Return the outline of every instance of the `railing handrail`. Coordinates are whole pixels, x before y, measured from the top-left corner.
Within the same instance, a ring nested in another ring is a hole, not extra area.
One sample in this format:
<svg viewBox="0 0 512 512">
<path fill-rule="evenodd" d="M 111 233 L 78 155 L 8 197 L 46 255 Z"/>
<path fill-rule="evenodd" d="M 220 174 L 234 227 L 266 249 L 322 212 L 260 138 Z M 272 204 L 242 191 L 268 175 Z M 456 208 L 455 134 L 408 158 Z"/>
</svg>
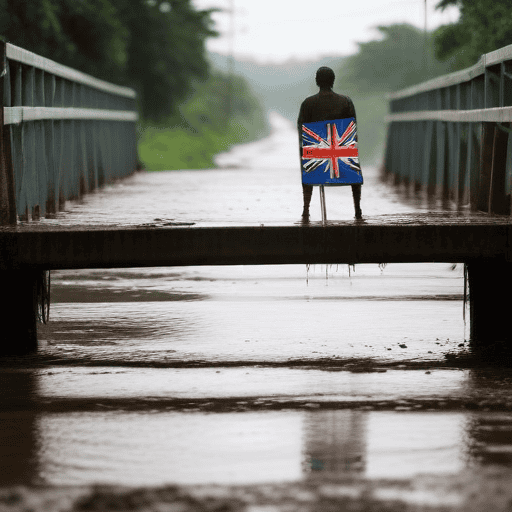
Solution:
<svg viewBox="0 0 512 512">
<path fill-rule="evenodd" d="M 387 122 L 398 121 L 406 122 L 417 121 L 429 121 L 462 122 L 494 122 L 499 123 L 512 122 L 512 107 L 498 107 L 482 109 L 456 110 L 457 109 L 443 110 L 430 110 L 410 111 L 391 114 L 386 116 Z"/>
<path fill-rule="evenodd" d="M 26 121 L 49 120 L 65 120 L 70 119 L 124 121 L 137 121 L 138 115 L 136 111 L 125 111 L 105 109 L 79 108 L 69 107 L 4 107 L 4 125 L 17 124 Z"/>
<path fill-rule="evenodd" d="M 113 84 L 99 79 L 41 56 L 29 51 L 11 44 L 7 42 L 6 47 L 6 55 L 7 59 L 40 69 L 65 79 L 83 84 L 108 93 L 131 98 L 136 98 L 136 92 L 130 88 Z"/>
<path fill-rule="evenodd" d="M 484 74 L 487 67 L 495 65 L 507 60 L 512 60 L 512 44 L 488 53 L 481 56 L 477 63 L 470 67 L 432 79 L 398 91 L 389 94 L 389 99 L 392 100 L 413 96 L 417 94 L 464 83 L 469 81 L 476 77 Z"/>
</svg>

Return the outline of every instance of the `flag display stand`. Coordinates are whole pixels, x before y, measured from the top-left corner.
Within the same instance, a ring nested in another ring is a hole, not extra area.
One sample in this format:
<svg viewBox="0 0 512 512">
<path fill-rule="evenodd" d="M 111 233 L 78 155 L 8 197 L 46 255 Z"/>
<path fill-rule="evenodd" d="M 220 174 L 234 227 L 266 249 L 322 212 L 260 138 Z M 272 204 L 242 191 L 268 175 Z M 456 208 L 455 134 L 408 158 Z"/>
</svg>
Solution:
<svg viewBox="0 0 512 512">
<path fill-rule="evenodd" d="M 320 193 L 321 212 L 322 218 L 322 225 L 325 226 L 326 224 L 327 219 L 326 214 L 326 207 L 325 196 L 324 185 L 319 185 Z"/>
</svg>

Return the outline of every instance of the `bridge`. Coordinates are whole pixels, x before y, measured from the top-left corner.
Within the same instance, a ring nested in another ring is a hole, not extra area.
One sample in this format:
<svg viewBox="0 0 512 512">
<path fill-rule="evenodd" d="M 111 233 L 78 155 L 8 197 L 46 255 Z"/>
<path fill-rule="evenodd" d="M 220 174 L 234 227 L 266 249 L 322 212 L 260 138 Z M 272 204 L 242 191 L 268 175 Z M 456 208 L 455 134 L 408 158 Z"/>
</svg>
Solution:
<svg viewBox="0 0 512 512">
<path fill-rule="evenodd" d="M 18 219 L 28 220 L 51 215 L 69 199 L 76 198 L 100 185 L 133 173 L 137 167 L 135 144 L 135 95 L 134 91 L 102 82 L 10 45 L 3 45 L 5 69 L 1 83 L 4 102 L 1 120 L 0 270 L 9 301 L 3 311 L 4 332 L 18 332 L 3 348 L 4 353 L 26 353 L 37 349 L 37 301 L 45 271 L 55 269 L 200 265 L 241 265 L 339 263 L 446 262 L 465 263 L 470 287 L 471 337 L 476 344 L 510 340 L 507 314 L 509 307 L 508 291 L 512 285 L 510 203 L 510 181 L 512 152 L 507 131 L 512 115 L 512 99 L 507 91 L 512 47 L 484 56 L 476 67 L 422 84 L 392 96 L 388 141 L 384 169 L 387 176 L 415 192 L 454 201 L 459 211 L 409 216 L 381 216 L 358 221 L 288 225 L 192 226 L 127 226 L 51 227 L 33 222 L 19 224 Z M 485 103 L 487 97 L 500 102 L 500 107 Z M 481 83 L 484 87 L 484 105 L 480 102 Z M 501 70 L 497 82 L 494 71 Z"/>
</svg>

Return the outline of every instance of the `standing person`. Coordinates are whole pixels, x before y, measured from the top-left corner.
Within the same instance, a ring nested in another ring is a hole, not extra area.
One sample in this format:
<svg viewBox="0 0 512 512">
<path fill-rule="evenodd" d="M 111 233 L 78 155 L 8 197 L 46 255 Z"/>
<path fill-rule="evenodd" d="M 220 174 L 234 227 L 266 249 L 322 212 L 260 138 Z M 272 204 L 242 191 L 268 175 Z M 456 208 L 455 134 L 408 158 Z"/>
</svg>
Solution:
<svg viewBox="0 0 512 512">
<path fill-rule="evenodd" d="M 301 105 L 297 123 L 299 134 L 299 148 L 301 147 L 302 125 L 306 123 L 356 117 L 355 109 L 352 101 L 349 97 L 335 93 L 332 89 L 335 77 L 334 71 L 328 67 L 320 67 L 316 73 L 316 84 L 320 89 L 318 93 L 305 99 Z M 303 185 L 303 202 L 304 206 L 302 216 L 304 221 L 309 221 L 309 208 L 313 189 L 313 185 Z M 362 219 L 362 213 L 360 205 L 361 193 L 361 184 L 351 184 L 356 219 Z"/>
</svg>

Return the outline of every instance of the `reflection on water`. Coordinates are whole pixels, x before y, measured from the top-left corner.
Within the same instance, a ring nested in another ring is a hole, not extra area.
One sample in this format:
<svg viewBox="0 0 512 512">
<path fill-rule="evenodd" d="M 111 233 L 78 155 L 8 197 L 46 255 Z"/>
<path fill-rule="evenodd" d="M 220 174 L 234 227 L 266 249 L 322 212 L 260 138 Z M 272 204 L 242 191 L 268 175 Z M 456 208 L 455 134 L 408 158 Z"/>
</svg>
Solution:
<svg viewBox="0 0 512 512">
<path fill-rule="evenodd" d="M 471 437 L 467 448 L 472 462 L 484 465 L 491 464 L 496 464 L 505 465 L 510 467 L 512 463 L 512 414 L 508 413 L 492 413 L 490 414 L 475 414 L 469 420 L 469 424 L 468 428 L 471 432 Z"/>
<path fill-rule="evenodd" d="M 1 485 L 28 483 L 71 484 L 112 483 L 135 485 L 154 485 L 174 483 L 250 483 L 295 481 L 326 476 L 407 479 L 419 474 L 454 475 L 466 468 L 490 464 L 510 467 L 512 450 L 512 413 L 468 410 L 485 396 L 487 405 L 494 389 L 499 386 L 504 394 L 511 395 L 510 382 L 504 387 L 501 374 L 492 379 L 492 370 L 486 374 L 486 384 L 475 385 L 471 370 L 462 371 L 444 370 L 447 375 L 431 383 L 432 389 L 438 388 L 438 403 L 457 394 L 466 400 L 459 410 L 415 409 L 422 406 L 425 395 L 402 389 L 406 401 L 386 388 L 381 395 L 371 388 L 372 377 L 379 377 L 373 385 L 387 388 L 383 374 L 334 372 L 338 396 L 366 391 L 377 407 L 387 403 L 386 410 L 372 410 L 368 405 L 350 409 L 321 407 L 321 389 L 325 393 L 329 385 L 315 386 L 315 372 L 305 370 L 233 369 L 234 374 L 219 369 L 147 370 L 147 381 L 137 376 L 137 370 L 104 368 L 78 369 L 69 367 L 34 371 L 4 371 L 1 378 L 0 453 Z M 232 412 L 205 412 L 213 401 L 231 398 L 238 395 L 237 410 Z M 426 378 L 432 375 L 421 371 L 403 371 L 403 383 L 410 379 L 412 389 L 420 374 Z M 273 410 L 261 409 L 262 398 L 274 395 Z M 305 396 L 307 400 L 304 406 L 292 410 L 293 401 Z M 242 372 L 247 373 L 253 387 L 247 386 Z M 295 385 L 278 389 L 289 380 Z M 140 386 L 139 393 L 134 392 L 133 382 Z M 444 389 L 451 377 L 452 389 Z M 391 374 L 387 385 L 397 379 Z M 269 383 L 266 390 L 262 383 L 266 378 Z M 234 389 L 239 383 L 247 389 Z"/>
<path fill-rule="evenodd" d="M 99 482 L 132 485 L 160 485 L 172 483 L 252 483 L 293 481 L 324 476 L 355 476 L 369 478 L 407 479 L 420 474 L 456 474 L 466 467 L 489 463 L 509 466 L 512 447 L 510 428 L 512 416 L 501 413 L 442 413 L 341 410 L 241 412 L 208 414 L 197 412 L 128 412 L 108 411 L 102 412 L 29 413 L 13 412 L 2 414 L 0 445 L 1 484 L 90 484 Z"/>
<path fill-rule="evenodd" d="M 327 472 L 336 474 L 355 473 L 366 474 L 368 428 L 368 414 L 362 411 L 344 410 L 325 410 L 307 414 L 304 420 L 304 449 L 306 460 L 305 473 Z"/>
<path fill-rule="evenodd" d="M 106 412 L 93 414 L 73 413 L 50 415 L 41 418 L 39 426 L 43 433 L 40 455 L 45 471 L 45 479 L 51 483 L 72 484 L 92 483 L 97 481 L 138 485 L 158 485 L 172 482 L 185 483 L 202 483 L 207 482 L 236 483 L 296 480 L 301 476 L 301 436 L 302 422 L 300 413 L 230 413 L 205 415 L 194 413 L 118 413 Z"/>
<path fill-rule="evenodd" d="M 398 414 L 391 412 L 380 412 L 371 415 L 368 423 L 367 466 L 367 476 L 373 478 L 407 478 L 412 475 L 421 474 L 455 474 L 464 468 L 463 454 L 464 446 L 467 441 L 465 437 L 465 414 L 458 412 L 414 412 Z"/>
<path fill-rule="evenodd" d="M 37 406 L 39 401 L 38 390 L 38 376 L 32 371 L 11 371 L 3 368 L 0 377 L 1 401 L 0 426 L 0 485 L 11 485 L 23 483 L 37 483 L 41 460 L 38 455 L 41 439 L 41 433 L 39 429 L 38 422 L 40 415 L 37 411 Z"/>
</svg>

